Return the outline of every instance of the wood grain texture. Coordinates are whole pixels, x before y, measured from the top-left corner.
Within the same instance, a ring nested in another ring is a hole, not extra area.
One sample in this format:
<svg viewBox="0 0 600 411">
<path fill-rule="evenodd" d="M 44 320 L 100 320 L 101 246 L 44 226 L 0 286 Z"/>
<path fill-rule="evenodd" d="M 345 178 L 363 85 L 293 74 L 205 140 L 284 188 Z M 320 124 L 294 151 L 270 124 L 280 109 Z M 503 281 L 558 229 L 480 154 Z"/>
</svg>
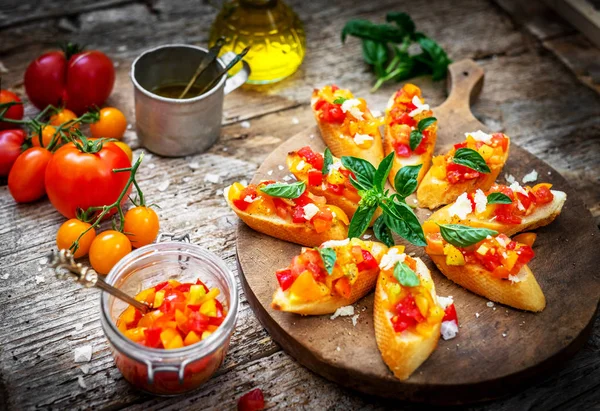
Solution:
<svg viewBox="0 0 600 411">
<path fill-rule="evenodd" d="M 342 46 L 338 36 L 345 21 L 353 17 L 382 21 L 387 10 L 409 11 L 420 29 L 441 42 L 453 59 L 474 58 L 487 72 L 483 92 L 473 107 L 474 115 L 490 128 L 507 132 L 515 142 L 547 162 L 570 181 L 600 224 L 600 96 L 585 86 L 528 27 L 518 24 L 513 13 L 485 0 L 433 1 L 425 8 L 419 2 L 385 0 L 364 3 L 341 0 L 327 2 L 294 0 L 289 2 L 304 22 L 308 40 L 307 58 L 297 73 L 277 85 L 238 91 L 226 98 L 225 123 L 219 142 L 207 153 L 178 160 L 146 156 L 140 182 L 150 199 L 159 203 L 162 229 L 179 233 L 191 231 L 193 241 L 222 256 L 231 270 L 235 270 L 235 230 L 238 220 L 221 199 L 220 190 L 235 180 L 250 179 L 267 155 L 283 141 L 314 123 L 308 103 L 311 89 L 333 81 L 367 97 L 376 108 L 383 109 L 388 95 L 400 85 L 389 84 L 376 94 L 367 93 L 375 79 L 361 57 L 360 44 L 353 38 Z M 15 205 L 4 184 L 0 188 L 0 406 L 13 410 L 42 409 L 126 408 L 135 409 L 232 409 L 240 394 L 258 386 L 263 389 L 269 407 L 311 409 L 418 409 L 422 407 L 357 394 L 316 376 L 281 351 L 258 322 L 242 295 L 240 318 L 225 364 L 217 376 L 196 392 L 169 400 L 142 395 L 123 380 L 111 357 L 98 320 L 98 296 L 93 291 L 55 282 L 47 275 L 44 283 L 36 284 L 37 262 L 53 245 L 55 232 L 63 220 L 45 200 L 29 205 Z M 23 95 L 22 76 L 27 64 L 42 52 L 54 48 L 57 42 L 73 39 L 108 53 L 118 66 L 117 85 L 109 103 L 125 110 L 133 124 L 132 90 L 127 73 L 131 60 L 148 47 L 174 42 L 207 43 L 209 25 L 217 12 L 205 2 L 194 0 L 127 1 L 110 8 L 96 8 L 105 1 L 69 0 L 70 7 L 61 12 L 62 2 L 39 0 L 1 3 L 0 14 L 21 20 L 0 30 L 0 60 L 4 88 L 7 84 Z M 600 402 L 600 318 L 587 345 L 559 372 L 547 375 L 546 380 L 519 394 L 484 406 L 490 410 L 537 409 L 587 409 Z M 92 343 L 94 351 L 89 374 L 84 376 L 73 361 L 73 348 Z M 434 106 L 446 99 L 443 84 L 420 78 L 414 79 Z M 568 32 L 552 28 L 556 22 L 539 17 L 537 30 L 555 34 L 543 39 L 558 39 Z M 124 139 L 141 153 L 134 131 L 129 129 Z M 222 175 L 222 182 L 214 185 L 203 181 L 207 173 Z M 158 191 L 157 185 L 166 180 L 171 183 L 165 191 Z M 79 388 L 76 377 L 83 376 L 88 389 Z M 248 120 L 251 127 L 243 127 L 241 121 Z"/>
</svg>

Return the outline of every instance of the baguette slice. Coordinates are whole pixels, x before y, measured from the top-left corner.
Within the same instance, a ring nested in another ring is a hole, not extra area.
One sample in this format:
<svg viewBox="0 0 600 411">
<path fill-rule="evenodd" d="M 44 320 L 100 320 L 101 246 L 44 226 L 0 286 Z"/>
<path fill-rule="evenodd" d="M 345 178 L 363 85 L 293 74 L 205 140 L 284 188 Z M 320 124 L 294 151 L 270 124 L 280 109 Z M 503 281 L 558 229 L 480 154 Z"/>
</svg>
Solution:
<svg viewBox="0 0 600 411">
<path fill-rule="evenodd" d="M 374 324 L 376 341 L 383 359 L 397 379 L 406 380 L 431 354 L 437 346 L 440 336 L 442 316 L 434 323 L 430 335 L 426 336 L 406 330 L 400 333 L 395 333 L 391 320 L 392 313 L 386 310 L 386 301 L 388 297 L 385 288 L 393 272 L 382 270 L 376 286 L 374 305 Z M 414 258 L 416 262 L 416 273 L 422 282 L 427 281 L 431 283 L 431 297 L 438 304 L 434 286 L 427 266 L 418 258 Z M 443 308 L 439 308 L 443 313 Z"/>
<path fill-rule="evenodd" d="M 351 293 L 349 298 L 344 298 L 337 293 L 331 290 L 323 283 L 318 283 L 323 289 L 323 294 L 328 293 L 322 297 L 312 301 L 308 301 L 299 297 L 292 295 L 289 289 L 285 291 L 280 287 L 275 291 L 271 305 L 273 309 L 288 312 L 304 315 L 318 315 L 334 313 L 338 308 L 350 305 L 354 303 L 372 291 L 376 283 L 379 272 L 379 267 L 370 270 L 360 271 L 356 280 L 351 287 Z M 372 255 L 378 263 L 387 251 L 387 247 L 382 243 L 352 239 L 350 245 L 359 245 L 363 248 L 369 248 Z M 344 246 L 333 246 L 336 250 Z M 336 265 L 335 270 L 342 269 Z M 348 243 L 347 240 L 339 243 Z M 327 246 L 326 242 L 323 246 Z"/>
<path fill-rule="evenodd" d="M 462 224 L 476 227 L 487 228 L 505 234 L 510 237 L 520 232 L 531 230 L 548 225 L 558 217 L 566 200 L 566 193 L 561 191 L 551 190 L 554 198 L 551 202 L 534 208 L 532 213 L 522 218 L 520 224 L 508 224 L 495 221 L 478 213 L 472 212 L 463 219 L 453 213 L 451 208 L 452 204 L 446 206 L 433 213 L 428 219 L 442 224 Z"/>
<path fill-rule="evenodd" d="M 281 218 L 276 214 L 251 213 L 241 210 L 234 205 L 232 200 L 229 195 L 229 188 L 224 191 L 225 199 L 230 207 L 238 216 L 245 223 L 253 229 L 257 231 L 282 240 L 309 247 L 315 247 L 329 240 L 342 240 L 347 238 L 348 232 L 347 218 L 341 209 L 334 206 L 323 206 L 335 211 L 336 217 L 333 218 L 331 227 L 327 230 L 319 233 L 314 228 L 309 222 L 303 223 L 294 223 Z"/>
<path fill-rule="evenodd" d="M 390 184 L 394 185 L 394 179 L 397 173 L 402 167 L 423 164 L 417 177 L 418 185 L 430 167 L 437 137 L 437 122 L 431 125 L 425 129 L 427 134 L 427 139 L 424 143 L 425 151 L 419 154 L 410 149 L 410 135 L 412 130 L 410 125 L 401 123 L 391 124 L 405 114 L 410 113 L 415 106 L 411 101 L 415 96 L 422 100 L 420 88 L 412 84 L 408 83 L 390 98 L 385 115 L 384 124 L 385 136 L 383 144 L 384 148 L 384 153 L 386 156 L 394 150 L 396 153 L 389 177 Z M 433 112 L 428 109 L 411 117 L 417 125 L 420 120 L 434 116 Z M 399 156 L 394 144 L 401 144 L 403 151 L 410 154 L 410 157 Z M 418 147 L 416 151 L 420 151 Z"/>
<path fill-rule="evenodd" d="M 343 123 L 324 121 L 321 109 L 317 109 L 319 100 L 324 100 L 333 105 L 333 101 L 340 97 L 355 101 L 354 97 L 350 91 L 325 86 L 322 90 L 315 89 L 312 94 L 311 103 L 317 124 L 320 130 L 323 139 L 333 154 L 338 157 L 347 156 L 351 156 L 361 158 L 368 161 L 376 167 L 383 159 L 383 150 L 381 134 L 379 130 L 379 122 L 375 119 L 370 111 L 366 106 L 362 113 L 362 119 L 358 119 L 353 116 L 350 111 L 345 112 L 346 118 Z M 366 142 L 359 144 L 355 138 L 357 134 L 367 135 L 371 137 L 370 143 Z M 353 135 L 349 135 L 346 129 L 351 128 L 346 125 L 353 123 L 352 129 L 358 129 Z M 342 104 L 337 104 L 340 110 L 342 110 Z M 361 104 L 365 101 L 361 99 Z M 368 132 L 363 131 L 368 128 Z"/>
<path fill-rule="evenodd" d="M 441 177 L 440 173 L 445 175 L 445 166 L 452 161 L 453 155 L 456 150 L 454 148 L 444 156 L 438 156 L 433 159 L 433 165 L 426 173 L 417 190 L 417 197 L 420 207 L 434 209 L 442 205 L 448 204 L 456 200 L 462 193 L 474 191 L 478 189 L 485 191 L 489 189 L 496 180 L 508 158 L 510 143 L 510 139 L 506 136 L 508 140 L 508 144 L 506 148 L 498 162 L 492 164 L 486 160 L 491 172 L 487 174 L 482 174 L 477 178 L 459 182 L 454 184 L 449 183 L 446 177 Z M 471 138 L 470 134 L 467 141 Z"/>
</svg>

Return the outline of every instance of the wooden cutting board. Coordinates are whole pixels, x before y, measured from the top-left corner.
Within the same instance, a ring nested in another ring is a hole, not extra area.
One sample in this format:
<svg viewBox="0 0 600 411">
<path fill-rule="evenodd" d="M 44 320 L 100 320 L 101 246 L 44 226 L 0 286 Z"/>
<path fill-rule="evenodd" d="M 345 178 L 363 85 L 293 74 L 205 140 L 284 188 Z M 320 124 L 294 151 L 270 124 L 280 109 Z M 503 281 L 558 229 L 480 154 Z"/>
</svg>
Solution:
<svg viewBox="0 0 600 411">
<path fill-rule="evenodd" d="M 406 381 L 402 382 L 394 378 L 381 358 L 375 341 L 372 317 L 373 295 L 368 295 L 354 305 L 358 318 L 355 326 L 350 317 L 339 317 L 332 321 L 328 315 L 307 317 L 275 311 L 270 306 L 272 294 L 277 287 L 275 270 L 288 266 L 292 258 L 300 252 L 300 246 L 275 239 L 254 231 L 241 222 L 238 227 L 237 248 L 240 275 L 247 299 L 260 321 L 277 342 L 300 363 L 329 380 L 365 393 L 414 401 L 443 404 L 466 403 L 487 400 L 520 390 L 558 368 L 583 345 L 589 336 L 600 298 L 600 249 L 599 234 L 590 214 L 576 193 L 562 176 L 542 161 L 515 144 L 511 144 L 511 153 L 499 180 L 504 181 L 505 172 L 519 179 L 534 169 L 539 173 L 538 182 L 551 182 L 555 189 L 566 191 L 568 198 L 561 216 L 549 226 L 537 230 L 538 238 L 534 247 L 536 254 L 530 265 L 546 297 L 548 307 L 541 313 L 528 313 L 497 304 L 488 307 L 488 300 L 471 293 L 448 280 L 438 271 L 422 249 L 397 238 L 397 243 L 407 245 L 407 252 L 415 252 L 431 269 L 438 295 L 454 297 L 461 328 L 458 337 L 448 341 L 440 340 L 437 348 L 426 362 Z M 463 140 L 465 131 L 487 130 L 470 112 L 470 102 L 481 91 L 484 71 L 471 60 L 464 60 L 450 65 L 450 95 L 442 105 L 433 109 L 439 126 L 436 154 L 445 152 L 453 144 Z M 256 173 L 253 183 L 266 179 L 280 179 L 289 173 L 285 167 L 286 153 L 306 145 L 323 152 L 325 146 L 315 126 L 290 138 L 271 153 Z M 417 214 L 422 222 L 431 214 L 428 210 L 417 209 Z"/>
</svg>

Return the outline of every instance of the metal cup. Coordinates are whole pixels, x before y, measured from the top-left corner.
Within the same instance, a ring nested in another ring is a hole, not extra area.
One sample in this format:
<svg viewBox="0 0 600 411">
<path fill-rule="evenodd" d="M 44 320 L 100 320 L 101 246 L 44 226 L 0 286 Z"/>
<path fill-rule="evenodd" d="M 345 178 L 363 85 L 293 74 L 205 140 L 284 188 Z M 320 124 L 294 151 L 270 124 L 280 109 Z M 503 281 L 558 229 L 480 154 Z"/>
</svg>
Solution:
<svg viewBox="0 0 600 411">
<path fill-rule="evenodd" d="M 224 96 L 245 83 L 250 73 L 250 68 L 246 62 L 242 62 L 244 68 L 231 77 L 223 76 L 215 87 L 196 97 L 184 99 L 165 98 L 150 91 L 165 84 L 181 83 L 186 84 L 192 77 L 201 61 L 208 51 L 203 48 L 190 45 L 174 44 L 157 47 L 146 51 L 133 62 L 130 75 L 134 87 L 136 123 L 137 135 L 142 145 L 156 154 L 173 157 L 183 156 L 203 152 L 213 145 L 220 135 Z M 211 64 L 200 77 L 213 77 L 236 55 L 230 52 L 216 60 L 217 64 Z"/>
</svg>

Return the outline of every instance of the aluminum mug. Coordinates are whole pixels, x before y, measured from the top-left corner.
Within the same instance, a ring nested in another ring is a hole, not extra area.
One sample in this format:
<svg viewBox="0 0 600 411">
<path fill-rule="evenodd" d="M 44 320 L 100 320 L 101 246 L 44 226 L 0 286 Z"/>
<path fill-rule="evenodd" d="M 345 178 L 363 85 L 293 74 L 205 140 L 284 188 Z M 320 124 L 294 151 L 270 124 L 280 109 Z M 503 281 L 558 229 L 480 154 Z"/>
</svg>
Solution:
<svg viewBox="0 0 600 411">
<path fill-rule="evenodd" d="M 219 137 L 221 127 L 224 95 L 229 93 L 245 83 L 248 78 L 250 71 L 248 64 L 242 61 L 243 68 L 229 79 L 224 75 L 216 85 L 206 92 L 193 98 L 181 99 L 162 97 L 152 92 L 156 87 L 174 83 L 187 84 L 194 74 L 203 57 L 207 54 L 207 50 L 196 46 L 179 44 L 161 46 L 145 51 L 132 64 L 130 76 L 134 87 L 136 126 L 137 134 L 141 144 L 150 151 L 163 156 L 176 157 L 200 153 L 212 146 Z M 202 76 L 214 76 L 236 56 L 230 52 L 225 54 L 208 67 Z"/>
</svg>

